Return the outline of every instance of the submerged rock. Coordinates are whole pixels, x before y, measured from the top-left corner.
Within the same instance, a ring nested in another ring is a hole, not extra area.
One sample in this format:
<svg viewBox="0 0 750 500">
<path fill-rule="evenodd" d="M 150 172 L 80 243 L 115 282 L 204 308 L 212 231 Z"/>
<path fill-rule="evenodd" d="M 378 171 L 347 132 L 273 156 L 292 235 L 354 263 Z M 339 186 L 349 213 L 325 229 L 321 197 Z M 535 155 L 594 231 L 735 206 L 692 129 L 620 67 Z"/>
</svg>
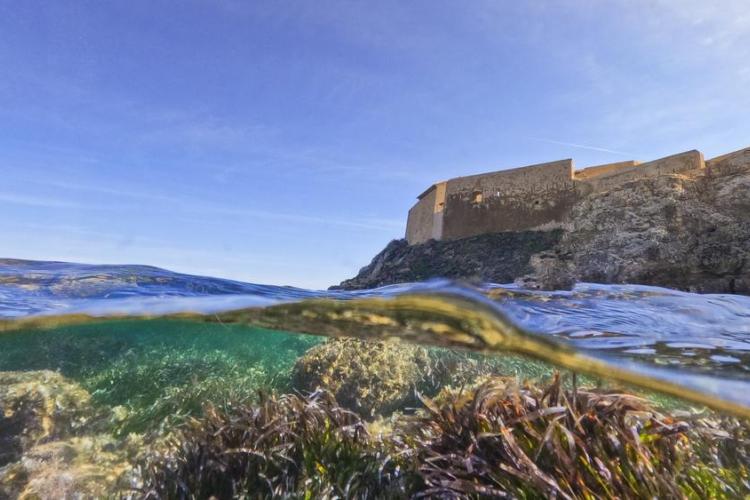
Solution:
<svg viewBox="0 0 750 500">
<path fill-rule="evenodd" d="M 138 453 L 142 448 L 142 444 L 135 435 L 121 442 L 108 435 L 91 435 L 71 438 L 67 440 L 49 442 L 34 447 L 26 452 L 20 461 L 0 470 L 0 499 L 4 493 L 7 497 L 24 499 L 69 498 L 107 498 L 114 497 L 116 491 L 127 491 L 130 486 L 129 474 L 133 469 L 132 465 Z"/>
<path fill-rule="evenodd" d="M 430 362 L 427 352 L 424 348 L 402 343 L 386 341 L 366 341 L 355 339 L 332 339 L 311 349 L 296 362 L 293 372 L 293 385 L 298 390 L 308 392 L 324 389 L 332 393 L 338 404 L 357 413 L 365 418 L 372 418 L 378 415 L 385 415 L 415 401 L 415 387 L 423 380 L 424 374 Z"/>
<path fill-rule="evenodd" d="M 36 499 L 41 498 L 100 498 L 112 496 L 116 487 L 128 487 L 123 482 L 135 455 L 141 447 L 136 435 L 122 441 L 107 435 L 86 434 L 94 430 L 97 414 L 91 403 L 90 393 L 52 370 L 22 372 L 0 372 L 0 498 Z"/>
<path fill-rule="evenodd" d="M 84 428 L 93 414 L 90 404 L 90 394 L 78 385 L 67 380 L 59 374 L 48 370 L 23 372 L 0 372 L 0 466 L 19 460 L 23 453 L 38 444 L 70 436 Z"/>
</svg>

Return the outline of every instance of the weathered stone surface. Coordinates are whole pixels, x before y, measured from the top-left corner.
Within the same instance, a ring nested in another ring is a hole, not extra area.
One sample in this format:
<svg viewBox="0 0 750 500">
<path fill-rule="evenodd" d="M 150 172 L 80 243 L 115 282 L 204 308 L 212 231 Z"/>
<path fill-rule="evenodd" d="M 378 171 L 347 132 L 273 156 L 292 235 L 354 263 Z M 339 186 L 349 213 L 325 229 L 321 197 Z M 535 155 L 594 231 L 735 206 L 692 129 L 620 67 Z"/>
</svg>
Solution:
<svg viewBox="0 0 750 500">
<path fill-rule="evenodd" d="M 723 175 L 675 175 L 639 180 L 587 198 L 575 206 L 571 216 L 570 227 L 556 249 L 557 268 L 565 268 L 577 281 L 650 284 L 701 292 L 750 292 L 750 164 L 744 169 Z M 536 266 L 537 274 L 542 266 Z"/>
<path fill-rule="evenodd" d="M 423 378 L 430 360 L 425 349 L 416 346 L 390 341 L 366 341 L 355 339 L 332 339 L 311 349 L 296 362 L 293 373 L 293 384 L 297 390 L 311 392 L 319 388 L 326 389 L 334 395 L 338 404 L 369 419 L 379 415 L 386 415 L 411 401 L 415 401 L 415 388 Z"/>
</svg>

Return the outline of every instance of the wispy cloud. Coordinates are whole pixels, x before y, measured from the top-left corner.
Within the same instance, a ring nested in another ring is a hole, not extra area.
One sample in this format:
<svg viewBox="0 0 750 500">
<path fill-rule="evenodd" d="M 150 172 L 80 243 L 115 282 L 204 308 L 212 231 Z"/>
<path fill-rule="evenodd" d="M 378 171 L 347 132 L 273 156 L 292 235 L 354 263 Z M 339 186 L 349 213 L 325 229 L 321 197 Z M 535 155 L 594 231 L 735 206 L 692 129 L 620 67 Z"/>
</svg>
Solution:
<svg viewBox="0 0 750 500">
<path fill-rule="evenodd" d="M 110 209 L 114 207 L 108 207 L 52 198 L 34 196 L 22 194 L 8 193 L 0 192 L 0 203 L 54 209 L 95 209 L 97 210 L 105 208 Z"/>
<path fill-rule="evenodd" d="M 319 215 L 312 215 L 244 208 L 236 208 L 206 203 L 197 203 L 195 200 L 130 189 L 71 182 L 67 181 L 36 179 L 24 181 L 61 190 L 101 194 L 110 197 L 142 200 L 153 204 L 148 208 L 156 213 L 161 208 L 168 208 L 170 213 L 193 214 L 224 216 L 236 216 L 251 219 L 262 219 L 296 223 L 335 226 L 363 230 L 371 230 L 389 232 L 400 231 L 403 227 L 403 221 L 378 218 L 358 218 L 344 219 Z M 0 202 L 57 209 L 67 208 L 97 210 L 104 209 L 135 209 L 137 205 L 109 205 L 88 204 L 72 201 L 6 193 L 0 193 Z"/>
<path fill-rule="evenodd" d="M 23 183 L 33 184 L 40 186 L 51 187 L 60 190 L 92 193 L 115 197 L 130 198 L 149 201 L 171 203 L 185 203 L 186 200 L 175 197 L 141 190 L 130 187 L 118 186 L 117 188 L 98 184 L 73 182 L 65 180 L 34 178 L 23 178 Z"/>
<path fill-rule="evenodd" d="M 636 156 L 630 153 L 629 153 L 616 150 L 609 148 L 597 146 L 587 145 L 577 143 L 554 140 L 545 138 L 535 137 L 528 137 L 528 138 L 536 141 L 559 145 L 576 148 L 609 153 L 624 156 L 631 157 Z"/>
<path fill-rule="evenodd" d="M 308 224 L 328 225 L 367 230 L 373 230 L 391 232 L 402 229 L 404 224 L 402 220 L 398 220 L 361 218 L 357 219 L 341 219 L 323 216 L 311 216 L 298 214 L 269 211 L 249 209 L 239 209 L 215 206 L 210 206 L 202 205 L 194 211 L 201 213 L 207 213 L 215 215 L 231 215 L 252 218 L 258 218 L 281 221 Z"/>
</svg>

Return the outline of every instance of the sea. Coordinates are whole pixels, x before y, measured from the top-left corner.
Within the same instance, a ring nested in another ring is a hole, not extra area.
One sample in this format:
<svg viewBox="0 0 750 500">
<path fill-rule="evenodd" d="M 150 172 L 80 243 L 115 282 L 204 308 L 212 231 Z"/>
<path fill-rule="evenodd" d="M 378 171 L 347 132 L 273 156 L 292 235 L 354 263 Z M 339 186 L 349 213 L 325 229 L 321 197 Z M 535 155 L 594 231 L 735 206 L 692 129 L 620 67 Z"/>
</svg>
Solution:
<svg viewBox="0 0 750 500">
<path fill-rule="evenodd" d="M 355 291 L 301 289 L 182 274 L 147 266 L 92 265 L 5 259 L 0 262 L 0 498 L 643 498 L 740 498 L 750 494 L 748 471 L 750 399 L 750 296 L 691 293 L 652 286 L 579 283 L 567 291 L 528 290 L 513 284 L 473 283 L 439 280 Z"/>
</svg>

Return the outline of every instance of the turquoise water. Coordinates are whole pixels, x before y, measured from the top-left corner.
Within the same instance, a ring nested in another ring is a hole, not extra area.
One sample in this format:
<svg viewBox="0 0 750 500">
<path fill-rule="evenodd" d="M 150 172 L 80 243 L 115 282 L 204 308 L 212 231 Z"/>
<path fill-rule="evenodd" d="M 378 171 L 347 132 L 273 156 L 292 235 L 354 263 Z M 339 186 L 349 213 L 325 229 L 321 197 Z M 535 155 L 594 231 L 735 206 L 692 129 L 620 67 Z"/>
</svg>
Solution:
<svg viewBox="0 0 750 500">
<path fill-rule="evenodd" d="M 13 320 L 82 314 L 98 317 L 127 316 L 150 317 L 189 312 L 203 315 L 199 322 L 212 322 L 214 314 L 251 308 L 266 308 L 314 300 L 346 303 L 350 301 L 418 296 L 459 300 L 466 309 L 478 308 L 525 338 L 542 339 L 601 360 L 615 367 L 660 379 L 750 407 L 750 297 L 731 295 L 701 295 L 648 286 L 578 284 L 573 291 L 549 292 L 522 290 L 512 285 L 487 285 L 471 288 L 446 281 L 399 285 L 358 292 L 320 291 L 243 283 L 220 279 L 184 275 L 146 266 L 103 266 L 25 261 L 7 261 L 0 269 L 0 318 L 6 318 L 5 328 L 15 328 Z M 326 326 L 291 317 L 273 326 L 277 329 L 326 335 Z M 439 345 L 452 345 L 439 337 L 428 335 L 418 341 Z M 483 340 L 467 346 L 476 349 L 488 349 Z M 347 335 L 362 336 L 362 332 L 352 331 Z M 407 332 L 395 332 L 396 336 L 405 337 Z M 304 315 L 305 306 L 294 314 Z M 493 346 L 502 351 L 508 346 Z"/>
<path fill-rule="evenodd" d="M 124 471 L 119 479 L 81 479 L 80 491 L 140 496 L 138 463 L 189 421 L 201 422 L 208 405 L 224 409 L 252 407 L 269 395 L 297 394 L 304 397 L 317 387 L 332 391 L 335 400 L 368 422 L 422 414 L 426 399 L 494 377 L 545 385 L 562 369 L 564 387 L 583 387 L 632 392 L 649 400 L 659 411 L 744 418 L 750 415 L 750 297 L 726 295 L 699 295 L 646 286 L 578 284 L 572 292 L 541 292 L 491 284 L 475 287 L 440 281 L 354 292 L 304 290 L 176 274 L 156 268 L 137 266 L 99 266 L 2 260 L 0 274 L 0 374 L 6 374 L 0 394 L 6 416 L 0 423 L 0 442 L 15 450 L 0 461 L 0 496 L 42 495 L 51 476 L 83 467 L 66 462 L 53 471 L 30 469 L 17 473 L 39 447 L 65 442 L 80 463 L 100 445 L 88 443 L 85 453 L 65 439 L 114 439 L 112 458 Z M 406 341 L 403 347 L 356 347 L 348 351 L 348 344 L 330 344 L 329 337 Z M 27 422 L 11 420 L 22 414 L 19 391 L 26 391 Z M 730 470 L 748 471 L 744 463 Z"/>
</svg>

